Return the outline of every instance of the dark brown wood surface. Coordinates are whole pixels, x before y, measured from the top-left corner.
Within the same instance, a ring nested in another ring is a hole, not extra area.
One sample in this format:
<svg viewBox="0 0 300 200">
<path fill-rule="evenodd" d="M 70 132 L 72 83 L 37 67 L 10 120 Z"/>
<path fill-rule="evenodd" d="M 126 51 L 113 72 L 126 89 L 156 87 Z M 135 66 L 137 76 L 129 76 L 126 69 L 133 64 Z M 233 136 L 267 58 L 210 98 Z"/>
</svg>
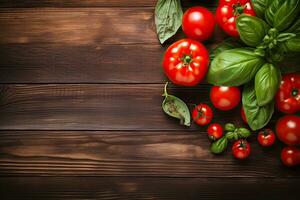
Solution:
<svg viewBox="0 0 300 200">
<path fill-rule="evenodd" d="M 184 37 L 181 31 L 165 45 L 161 46 L 157 40 L 153 14 L 156 0 L 89 0 L 85 1 L 73 0 L 60 1 L 56 0 L 26 1 L 11 0 L 2 0 L 0 4 L 0 188 L 0 199 L 182 199 L 261 199 L 267 197 L 271 199 L 297 198 L 297 188 L 300 183 L 300 168 L 286 168 L 281 164 L 279 156 L 282 145 L 278 141 L 274 147 L 267 149 L 258 146 L 255 135 L 250 138 L 252 150 L 250 158 L 245 161 L 238 161 L 232 157 L 230 147 L 225 154 L 217 156 L 210 153 L 205 127 L 200 127 L 193 124 L 190 128 L 180 126 L 177 120 L 169 118 L 161 111 L 162 91 L 166 79 L 161 68 L 161 60 L 165 50 L 171 42 Z M 170 85 L 170 92 L 185 100 L 192 109 L 193 104 L 203 102 L 211 105 L 209 98 L 209 86 L 205 81 L 196 87 L 188 88 Z M 229 112 L 222 112 L 214 109 L 214 121 L 222 124 L 233 122 L 240 126 L 246 125 L 240 120 L 239 107 Z M 185 8 L 195 5 L 207 6 L 212 12 L 216 6 L 216 1 L 206 0 L 191 1 L 185 0 L 181 2 Z M 209 49 L 226 37 L 220 30 L 216 30 L 214 37 L 205 43 Z M 276 113 L 267 127 L 273 127 L 280 114 Z"/>
</svg>

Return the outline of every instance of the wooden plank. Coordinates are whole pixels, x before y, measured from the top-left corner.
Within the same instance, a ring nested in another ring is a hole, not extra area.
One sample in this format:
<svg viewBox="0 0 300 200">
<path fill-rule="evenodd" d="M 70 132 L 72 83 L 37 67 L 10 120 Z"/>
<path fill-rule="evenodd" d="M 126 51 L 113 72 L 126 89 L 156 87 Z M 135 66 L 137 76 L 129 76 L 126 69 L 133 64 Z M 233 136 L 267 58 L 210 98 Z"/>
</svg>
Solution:
<svg viewBox="0 0 300 200">
<path fill-rule="evenodd" d="M 3 31 L 0 32 L 0 44 L 17 44 L 40 43 L 48 43 L 57 46 L 77 46 L 95 44 L 93 45 L 110 44 L 159 44 L 156 33 L 154 21 L 153 8 L 60 8 L 18 9 L 0 9 L 0 25 Z M 177 37 L 181 38 L 184 36 L 179 34 Z"/>
<path fill-rule="evenodd" d="M 194 132 L 182 130 L 182 131 L 66 131 L 0 131 L 0 176 L 7 176 L 117 176 L 170 177 L 289 177 L 294 178 L 300 176 L 299 172 L 300 168 L 287 168 L 282 165 L 280 159 L 280 152 L 281 144 L 276 144 L 272 149 L 266 149 L 259 146 L 254 135 L 250 140 L 252 150 L 251 155 L 248 160 L 242 161 L 233 158 L 229 145 L 228 152 L 222 155 L 213 155 L 209 150 L 210 143 L 208 139 L 205 131 L 194 131 Z"/>
<path fill-rule="evenodd" d="M 139 9 L 129 8 L 98 8 L 90 9 L 84 8 L 64 9 L 56 9 L 45 8 L 41 9 L 1 9 L 0 14 L 0 26 L 4 28 L 0 33 L 0 83 L 7 83 L 164 83 L 165 79 L 161 67 L 161 61 L 165 50 L 168 45 L 161 46 L 157 40 L 153 18 L 153 10 L 148 8 Z M 208 49 L 213 47 L 225 38 L 223 33 L 217 30 L 214 39 L 204 42 Z M 181 32 L 169 42 L 185 37 Z"/>
<path fill-rule="evenodd" d="M 211 178 L 207 179 L 191 178 L 161 178 L 157 179 L 149 178 L 103 178 L 81 177 L 72 178 L 68 177 L 61 178 L 29 177 L 20 177 L 16 178 L 0 178 L 1 194 L 4 199 L 101 199 L 105 200 L 118 199 L 158 199 L 162 200 L 169 199 L 220 199 L 237 200 L 242 199 L 249 200 L 266 198 L 279 200 L 289 198 L 297 199 L 298 195 L 297 190 L 300 180 L 298 179 L 255 179 L 251 178 L 243 179 L 219 179 Z"/>
<path fill-rule="evenodd" d="M 33 0 L 28 0 L 24 1 L 20 0 L 2 0 L 0 3 L 0 7 L 13 7 L 11 8 L 20 7 L 28 7 L 26 8 L 35 7 L 106 7 L 110 6 L 123 7 L 143 7 L 147 6 L 154 7 L 156 4 L 157 0 L 132 0 L 128 1 L 120 0 L 108 0 L 110 1 L 104 0 L 83 0 L 85 1 L 79 0 L 66 0 L 62 1 L 58 0 L 41 0 L 37 1 Z M 198 5 L 205 6 L 211 6 L 216 4 L 216 2 L 215 1 L 207 0 L 201 0 L 201 3 L 197 0 L 182 0 L 182 5 L 186 7 L 189 6 L 194 6 Z"/>
<path fill-rule="evenodd" d="M 161 106 L 162 100 L 163 84 L 124 84 L 120 85 L 116 84 L 50 84 L 42 85 L 36 84 L 22 85 L 9 84 L 11 85 L 2 85 L 0 89 L 1 100 L 0 109 L 0 129 L 11 130 L 98 130 L 183 130 L 184 127 L 178 125 L 179 121 L 171 118 L 163 113 Z M 193 88 L 181 87 L 174 87 L 170 85 L 170 94 L 176 95 L 192 106 L 201 102 L 211 104 L 209 100 L 209 87 L 202 85 Z M 239 108 L 229 112 L 216 111 L 214 121 L 225 122 L 234 122 L 242 124 Z M 189 130 L 205 130 L 205 128 L 192 125 Z"/>
<path fill-rule="evenodd" d="M 0 82 L 3 83 L 164 83 L 166 80 L 162 68 L 161 61 L 165 49 L 159 45 L 107 45 L 97 46 L 93 45 L 77 46 L 74 47 L 70 46 L 55 47 L 44 44 L 19 44 L 15 45 L 0 45 Z"/>
</svg>

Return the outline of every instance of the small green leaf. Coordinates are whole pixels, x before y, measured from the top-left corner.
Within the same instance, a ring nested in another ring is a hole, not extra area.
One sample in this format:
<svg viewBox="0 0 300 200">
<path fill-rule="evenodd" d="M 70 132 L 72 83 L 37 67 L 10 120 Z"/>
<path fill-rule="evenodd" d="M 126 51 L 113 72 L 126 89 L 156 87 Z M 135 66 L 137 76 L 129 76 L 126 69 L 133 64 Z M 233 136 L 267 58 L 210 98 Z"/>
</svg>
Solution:
<svg viewBox="0 0 300 200">
<path fill-rule="evenodd" d="M 231 131 L 231 132 L 235 130 L 236 128 L 234 124 L 230 123 L 226 123 L 225 126 L 225 130 L 227 131 Z"/>
<path fill-rule="evenodd" d="M 241 40 L 246 44 L 249 46 L 254 47 L 258 46 L 263 40 L 267 33 L 270 28 L 271 27 L 267 24 L 261 19 L 257 17 L 247 15 L 243 14 L 236 19 L 236 23 L 237 29 L 240 35 Z"/>
<path fill-rule="evenodd" d="M 191 122 L 190 112 L 187 106 L 182 100 L 175 96 L 167 94 L 167 84 L 169 83 L 166 83 L 163 96 L 165 97 L 165 98 L 162 104 L 163 111 L 170 116 L 176 118 L 180 120 L 180 124 L 187 126 L 190 126 Z"/>
<path fill-rule="evenodd" d="M 215 154 L 219 154 L 225 151 L 227 147 L 228 143 L 228 141 L 226 137 L 223 137 L 218 140 L 212 143 L 211 147 L 210 148 L 211 152 Z"/>
<path fill-rule="evenodd" d="M 225 135 L 225 136 L 228 140 L 232 141 L 234 138 L 235 133 L 233 132 L 227 132 Z"/>
<path fill-rule="evenodd" d="M 181 21 L 182 19 L 183 13 L 180 0 L 158 0 L 158 1 L 155 8 L 155 19 L 156 29 L 160 42 L 163 43 L 168 39 L 174 35 L 175 35 L 181 25 Z"/>
<path fill-rule="evenodd" d="M 257 101 L 258 105 L 261 106 L 268 104 L 274 97 L 281 81 L 280 70 L 277 68 L 272 64 L 267 63 L 262 66 L 262 67 L 257 73 L 255 77 L 255 89 Z"/>
<path fill-rule="evenodd" d="M 298 16 L 298 18 L 285 32 L 289 33 L 293 33 L 297 35 L 298 36 L 300 36 L 300 19 Z"/>
<path fill-rule="evenodd" d="M 244 48 L 239 48 L 235 49 L 227 50 L 217 55 L 212 62 L 208 72 L 207 77 L 208 82 L 214 85 L 231 86 L 239 86 L 251 80 L 259 69 L 265 62 L 262 57 L 258 56 L 253 53 L 254 49 Z"/>
<path fill-rule="evenodd" d="M 252 130 L 257 130 L 263 128 L 270 120 L 273 114 L 274 110 L 274 100 L 267 104 L 263 106 L 259 106 L 257 102 L 257 101 L 254 88 L 254 84 L 252 82 L 248 82 L 244 87 L 242 95 L 242 101 L 247 121 L 249 125 Z"/>
<path fill-rule="evenodd" d="M 239 139 L 244 139 L 250 136 L 251 134 L 251 133 L 248 129 L 244 128 L 238 128 L 237 132 L 238 134 Z"/>
</svg>

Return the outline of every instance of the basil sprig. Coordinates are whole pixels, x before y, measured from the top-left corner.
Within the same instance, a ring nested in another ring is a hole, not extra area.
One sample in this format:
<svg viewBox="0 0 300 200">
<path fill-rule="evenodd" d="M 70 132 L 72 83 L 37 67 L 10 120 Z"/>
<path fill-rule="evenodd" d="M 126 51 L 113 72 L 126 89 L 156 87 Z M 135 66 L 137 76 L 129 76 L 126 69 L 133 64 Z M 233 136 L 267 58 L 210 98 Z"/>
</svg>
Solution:
<svg viewBox="0 0 300 200">
<path fill-rule="evenodd" d="M 155 18 L 156 30 L 161 44 L 171 37 L 177 32 L 181 25 L 181 21 L 182 19 L 183 13 L 180 0 L 158 0 L 155 9 Z"/>
<path fill-rule="evenodd" d="M 223 152 L 227 149 L 228 142 L 240 139 L 245 139 L 251 135 L 251 132 L 247 129 L 242 127 L 240 128 L 236 128 L 234 124 L 230 123 L 226 123 L 224 128 L 227 132 L 223 137 L 216 141 L 212 143 L 210 148 L 211 152 L 215 154 L 219 154 Z"/>
</svg>

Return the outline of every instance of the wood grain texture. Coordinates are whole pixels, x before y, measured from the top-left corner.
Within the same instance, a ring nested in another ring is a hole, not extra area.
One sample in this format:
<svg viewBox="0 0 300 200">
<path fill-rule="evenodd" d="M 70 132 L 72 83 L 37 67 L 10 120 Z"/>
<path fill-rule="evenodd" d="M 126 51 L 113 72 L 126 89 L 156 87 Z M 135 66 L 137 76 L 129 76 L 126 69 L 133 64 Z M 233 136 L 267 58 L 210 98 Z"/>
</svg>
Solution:
<svg viewBox="0 0 300 200">
<path fill-rule="evenodd" d="M 126 199 L 151 199 L 160 200 L 179 199 L 183 200 L 194 199 L 204 199 L 208 200 L 215 199 L 238 200 L 243 199 L 248 200 L 269 198 L 268 199 L 280 200 L 288 198 L 294 199 L 298 198 L 297 188 L 300 181 L 299 179 L 275 179 L 269 178 L 265 179 L 241 178 L 228 179 L 202 178 L 135 178 L 107 178 L 77 177 L 73 178 L 67 177 L 60 178 L 30 177 L 20 177 L 16 178 L 0 178 L 0 188 L 2 196 L 6 199 L 89 199 L 101 199 L 105 200 Z"/>
<path fill-rule="evenodd" d="M 163 84 L 77 84 L 47 84 L 43 85 L 35 84 L 13 85 L 2 85 L 0 93 L 0 129 L 11 130 L 116 130 L 182 130 L 185 128 L 180 126 L 178 121 L 164 114 L 161 107 L 162 100 Z M 192 106 L 201 102 L 211 105 L 209 98 L 209 89 L 208 85 L 201 85 L 193 88 L 181 87 L 177 87 L 170 85 L 170 94 L 176 95 Z M 221 123 L 232 122 L 242 125 L 239 108 L 237 108 L 230 112 L 226 112 L 216 111 L 214 120 Z M 193 130 L 204 130 L 206 128 L 193 125 L 188 129 Z"/>
<path fill-rule="evenodd" d="M 47 8 L 39 9 L 0 9 L 0 25 L 5 31 L 0 31 L 0 83 L 7 83 L 164 83 L 165 79 L 161 67 L 162 58 L 165 50 L 168 45 L 162 46 L 158 43 L 153 20 L 153 9 L 147 8 L 138 9 L 130 8 L 65 8 L 59 9 Z M 214 39 L 204 42 L 208 49 L 212 48 L 227 36 L 217 30 Z M 181 32 L 168 42 L 170 43 L 184 37 Z"/>
<path fill-rule="evenodd" d="M 73 47 L 69 46 L 55 47 L 44 44 L 19 44 L 15 45 L 0 45 L 0 82 L 3 83 L 164 83 L 166 79 L 163 72 L 161 64 L 162 56 L 164 52 L 164 48 L 159 45 L 107 45 L 97 46 L 93 45 L 77 46 Z"/>
<path fill-rule="evenodd" d="M 156 4 L 157 0 L 127 0 L 129 1 L 121 0 L 63 0 L 65 1 L 57 0 L 41 0 L 37 1 L 33 0 L 2 0 L 0 3 L 0 7 L 8 7 L 13 8 L 20 7 L 24 8 L 41 7 L 93 7 L 154 7 Z M 182 6 L 187 7 L 199 5 L 199 0 L 182 0 Z M 207 0 L 201 0 L 201 4 L 207 6 L 211 6 L 216 4 L 216 2 L 215 1 Z"/>
<path fill-rule="evenodd" d="M 252 147 L 251 155 L 248 160 L 244 161 L 237 160 L 232 157 L 230 148 L 228 148 L 228 152 L 222 155 L 213 155 L 209 150 L 209 142 L 205 131 L 156 131 L 154 132 L 144 131 L 28 131 L 0 131 L 0 150 L 1 154 L 0 163 L 0 176 L 14 176 L 18 175 L 27 176 L 83 176 L 143 176 L 150 177 L 282 177 L 299 177 L 299 168 L 288 169 L 281 164 L 279 157 L 281 148 L 279 144 L 270 149 L 261 148 L 255 140 L 255 135 L 250 140 Z"/>
</svg>

